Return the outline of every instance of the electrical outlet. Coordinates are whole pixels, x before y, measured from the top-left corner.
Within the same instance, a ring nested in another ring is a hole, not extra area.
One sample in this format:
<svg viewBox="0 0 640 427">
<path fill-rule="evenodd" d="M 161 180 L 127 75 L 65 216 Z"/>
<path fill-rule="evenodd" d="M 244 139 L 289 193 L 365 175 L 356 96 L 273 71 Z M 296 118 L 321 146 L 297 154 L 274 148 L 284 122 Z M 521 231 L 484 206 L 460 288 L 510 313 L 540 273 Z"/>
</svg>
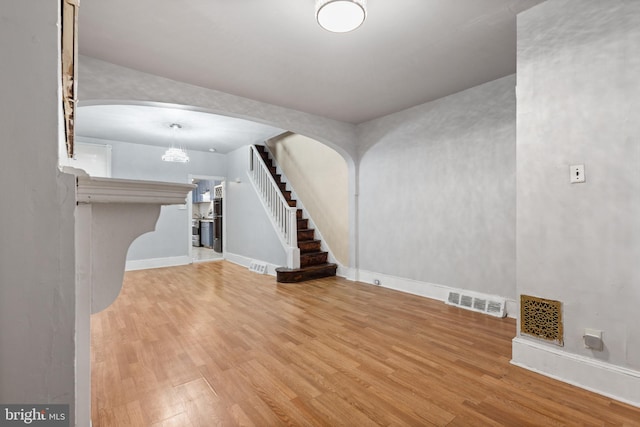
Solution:
<svg viewBox="0 0 640 427">
<path fill-rule="evenodd" d="M 589 329 L 588 328 L 584 330 L 583 340 L 584 340 L 585 347 L 597 351 L 603 351 L 603 345 L 602 332 L 601 330 Z"/>
<path fill-rule="evenodd" d="M 584 165 L 571 165 L 570 168 L 570 183 L 581 183 L 585 182 L 585 169 Z"/>
</svg>

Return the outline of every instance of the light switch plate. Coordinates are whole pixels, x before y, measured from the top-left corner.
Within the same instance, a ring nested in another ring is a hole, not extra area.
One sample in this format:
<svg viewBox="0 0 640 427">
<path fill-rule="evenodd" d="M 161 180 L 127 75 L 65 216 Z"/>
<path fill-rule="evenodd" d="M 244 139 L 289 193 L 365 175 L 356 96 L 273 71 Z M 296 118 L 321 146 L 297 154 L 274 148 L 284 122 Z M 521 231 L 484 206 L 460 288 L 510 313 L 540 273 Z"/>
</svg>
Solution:
<svg viewBox="0 0 640 427">
<path fill-rule="evenodd" d="M 570 183 L 581 183 L 585 182 L 585 169 L 584 165 L 580 164 L 582 165 L 571 165 L 570 168 Z"/>
</svg>

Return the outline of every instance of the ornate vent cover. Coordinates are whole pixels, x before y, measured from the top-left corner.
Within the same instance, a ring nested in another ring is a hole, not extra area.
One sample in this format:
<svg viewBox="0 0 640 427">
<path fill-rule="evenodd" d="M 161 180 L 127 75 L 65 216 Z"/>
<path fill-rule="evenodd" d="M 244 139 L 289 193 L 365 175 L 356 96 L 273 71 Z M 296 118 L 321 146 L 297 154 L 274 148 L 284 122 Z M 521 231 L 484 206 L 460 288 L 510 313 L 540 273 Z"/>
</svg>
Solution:
<svg viewBox="0 0 640 427">
<path fill-rule="evenodd" d="M 530 336 L 548 341 L 563 347 L 562 303 L 558 301 L 539 298 L 525 295 L 521 295 L 520 305 L 521 315 L 521 333 Z"/>
</svg>

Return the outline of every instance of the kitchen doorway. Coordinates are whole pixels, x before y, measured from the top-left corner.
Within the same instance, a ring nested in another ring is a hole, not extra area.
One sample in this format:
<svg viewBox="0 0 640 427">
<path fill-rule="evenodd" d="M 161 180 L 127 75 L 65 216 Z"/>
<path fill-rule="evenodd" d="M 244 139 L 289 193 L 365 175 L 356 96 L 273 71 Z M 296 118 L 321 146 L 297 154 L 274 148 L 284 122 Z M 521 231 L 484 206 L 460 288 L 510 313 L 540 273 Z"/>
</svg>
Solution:
<svg viewBox="0 0 640 427">
<path fill-rule="evenodd" d="M 225 178 L 217 176 L 189 175 L 189 181 L 197 186 L 192 192 L 188 200 L 189 210 L 189 255 L 192 263 L 212 261 L 224 260 L 226 226 L 224 219 L 225 205 L 224 201 L 225 189 Z"/>
</svg>

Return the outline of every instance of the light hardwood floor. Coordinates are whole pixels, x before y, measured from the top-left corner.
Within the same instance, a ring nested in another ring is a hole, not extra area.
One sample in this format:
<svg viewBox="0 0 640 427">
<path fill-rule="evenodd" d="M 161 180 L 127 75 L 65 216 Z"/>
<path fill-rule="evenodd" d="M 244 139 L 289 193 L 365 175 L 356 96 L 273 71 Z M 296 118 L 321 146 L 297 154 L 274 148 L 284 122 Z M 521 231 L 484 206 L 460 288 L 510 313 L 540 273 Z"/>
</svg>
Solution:
<svg viewBox="0 0 640 427">
<path fill-rule="evenodd" d="M 111 307 L 92 317 L 92 412 L 93 427 L 122 426 L 339 426 L 398 425 L 419 426 L 533 426 L 584 425 L 589 426 L 640 425 L 640 409 L 535 374 L 509 364 L 511 340 L 515 333 L 515 320 L 495 318 L 451 307 L 442 303 L 373 286 L 329 278 L 298 284 L 276 284 L 274 277 L 252 274 L 246 269 L 224 261 L 126 273 L 122 293 Z"/>
</svg>

